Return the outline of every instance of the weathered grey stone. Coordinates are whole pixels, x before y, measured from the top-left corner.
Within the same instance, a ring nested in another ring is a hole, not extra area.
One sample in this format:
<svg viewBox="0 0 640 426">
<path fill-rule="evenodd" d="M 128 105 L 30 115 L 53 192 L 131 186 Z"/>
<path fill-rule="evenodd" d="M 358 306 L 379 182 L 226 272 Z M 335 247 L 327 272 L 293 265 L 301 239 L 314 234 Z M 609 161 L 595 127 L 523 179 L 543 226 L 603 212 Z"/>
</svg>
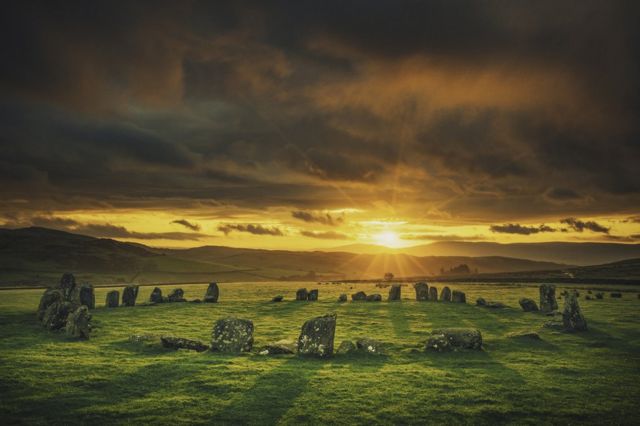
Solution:
<svg viewBox="0 0 640 426">
<path fill-rule="evenodd" d="M 171 292 L 167 297 L 167 302 L 186 302 L 186 300 L 184 297 L 184 293 L 183 289 L 179 288 L 175 288 Z"/>
<path fill-rule="evenodd" d="M 429 289 L 429 300 L 432 301 L 437 301 L 438 299 L 438 289 L 435 287 L 431 286 Z"/>
<path fill-rule="evenodd" d="M 91 315 L 87 306 L 83 305 L 68 315 L 66 323 L 66 333 L 69 337 L 83 339 L 89 339 L 91 331 Z"/>
<path fill-rule="evenodd" d="M 167 336 L 161 336 L 160 339 L 163 347 L 171 349 L 181 349 L 194 350 L 198 352 L 202 352 L 208 350 L 209 346 L 200 341 L 183 338 L 179 337 Z"/>
<path fill-rule="evenodd" d="M 583 331 L 587 330 L 587 323 L 581 312 L 578 301 L 577 292 L 570 292 L 565 298 L 564 310 L 562 315 L 563 319 L 563 326 L 565 331 L 572 332 Z"/>
<path fill-rule="evenodd" d="M 309 291 L 307 300 L 312 301 L 317 301 L 318 299 L 318 289 L 313 289 Z"/>
<path fill-rule="evenodd" d="M 281 340 L 274 343 L 269 344 L 263 347 L 259 352 L 259 354 L 264 355 L 273 355 L 290 354 L 294 354 L 296 350 L 296 345 L 293 341 L 289 340 Z"/>
<path fill-rule="evenodd" d="M 112 291 L 108 292 L 106 296 L 106 301 L 105 303 L 106 307 L 111 308 L 117 308 L 119 305 L 119 293 L 116 289 Z"/>
<path fill-rule="evenodd" d="M 604 297 L 604 293 L 602 292 L 597 292 L 595 295 L 596 299 L 603 299 Z"/>
<path fill-rule="evenodd" d="M 480 350 L 482 346 L 482 337 L 479 330 L 470 328 L 449 328 L 445 329 L 433 330 L 425 346 L 425 351 L 431 351 L 440 352 L 464 350 Z"/>
<path fill-rule="evenodd" d="M 159 287 L 155 287 L 152 291 L 150 297 L 150 302 L 155 303 L 162 303 L 163 301 L 162 291 Z"/>
<path fill-rule="evenodd" d="M 622 293 L 618 292 L 612 292 L 611 294 L 610 292 L 610 297 L 613 298 L 622 298 Z"/>
<path fill-rule="evenodd" d="M 486 306 L 487 304 L 486 300 L 483 298 L 481 297 L 476 300 L 476 305 L 479 306 Z"/>
<path fill-rule="evenodd" d="M 549 284 L 541 284 L 539 288 L 540 300 L 540 310 L 543 312 L 550 312 L 558 309 L 558 306 L 555 294 L 555 285 Z"/>
<path fill-rule="evenodd" d="M 440 301 L 445 302 L 450 302 L 451 300 L 451 290 L 447 287 L 445 286 L 442 291 L 440 295 Z"/>
<path fill-rule="evenodd" d="M 358 352 L 369 354 L 379 355 L 383 355 L 385 352 L 383 343 L 377 340 L 369 338 L 362 338 L 357 340 L 356 341 L 356 347 Z"/>
<path fill-rule="evenodd" d="M 67 319 L 70 314 L 80 306 L 78 304 L 65 299 L 65 294 L 63 289 L 48 289 L 42 297 L 40 302 L 38 316 L 43 326 L 49 330 L 60 330 L 66 326 Z"/>
<path fill-rule="evenodd" d="M 355 344 L 351 341 L 349 340 L 346 340 L 342 341 L 338 348 L 336 353 L 339 354 L 343 355 L 350 354 L 356 352 L 357 348 Z"/>
<path fill-rule="evenodd" d="M 345 293 L 341 294 L 340 295 L 338 299 L 338 302 L 346 302 L 348 299 L 347 294 L 343 294 Z"/>
<path fill-rule="evenodd" d="M 296 295 L 296 301 L 306 301 L 308 298 L 308 292 L 306 288 L 301 288 L 297 290 Z"/>
<path fill-rule="evenodd" d="M 272 302 L 281 302 L 283 301 L 283 297 L 282 295 L 278 295 L 272 298 Z"/>
<path fill-rule="evenodd" d="M 234 353 L 247 352 L 251 351 L 253 344 L 253 333 L 254 327 L 252 321 L 233 317 L 228 317 L 217 321 L 214 325 L 212 333 L 212 339 L 211 350 L 228 353 Z"/>
<path fill-rule="evenodd" d="M 522 308 L 525 312 L 534 312 L 539 310 L 537 305 L 535 301 L 533 299 L 527 298 L 520 298 L 519 303 Z"/>
<path fill-rule="evenodd" d="M 218 302 L 219 294 L 219 288 L 217 283 L 215 282 L 210 282 L 205 294 L 204 301 L 206 303 L 216 303 Z"/>
<path fill-rule="evenodd" d="M 131 307 L 135 306 L 136 300 L 138 293 L 139 287 L 136 285 L 131 285 L 125 287 L 123 291 L 122 300 L 122 305 Z"/>
<path fill-rule="evenodd" d="M 76 282 L 75 277 L 71 272 L 63 274 L 57 287 L 58 289 L 62 290 L 64 298 L 67 300 L 71 299 L 73 293 L 76 288 Z"/>
<path fill-rule="evenodd" d="M 372 301 L 377 302 L 382 301 L 382 296 L 379 294 L 371 294 L 366 296 L 366 301 L 370 302 Z"/>
<path fill-rule="evenodd" d="M 87 308 L 91 309 L 95 309 L 95 295 L 93 286 L 89 283 L 85 283 L 80 286 L 79 291 L 79 304 L 87 306 Z"/>
<path fill-rule="evenodd" d="M 38 308 L 37 313 L 37 317 L 38 321 L 42 321 L 46 310 L 49 306 L 56 302 L 64 300 L 64 296 L 63 291 L 59 289 L 50 288 L 45 291 L 41 297 Z"/>
<path fill-rule="evenodd" d="M 416 300 L 419 301 L 427 301 L 429 298 L 429 291 L 428 284 L 425 282 L 419 282 L 414 284 L 414 288 L 416 293 Z"/>
<path fill-rule="evenodd" d="M 351 295 L 352 302 L 353 301 L 365 301 L 367 297 L 366 293 L 362 291 L 360 291 L 356 293 Z"/>
<path fill-rule="evenodd" d="M 336 314 L 330 314 L 323 316 L 314 318 L 305 322 L 302 328 L 297 344 L 298 354 L 320 357 L 330 357 L 333 353 L 334 342 L 336 322 Z"/>
<path fill-rule="evenodd" d="M 453 290 L 452 293 L 452 302 L 459 303 L 466 303 L 466 296 L 464 292 L 456 290 Z"/>
<path fill-rule="evenodd" d="M 400 301 L 401 299 L 401 286 L 397 284 L 392 284 L 389 290 L 388 301 Z"/>
</svg>

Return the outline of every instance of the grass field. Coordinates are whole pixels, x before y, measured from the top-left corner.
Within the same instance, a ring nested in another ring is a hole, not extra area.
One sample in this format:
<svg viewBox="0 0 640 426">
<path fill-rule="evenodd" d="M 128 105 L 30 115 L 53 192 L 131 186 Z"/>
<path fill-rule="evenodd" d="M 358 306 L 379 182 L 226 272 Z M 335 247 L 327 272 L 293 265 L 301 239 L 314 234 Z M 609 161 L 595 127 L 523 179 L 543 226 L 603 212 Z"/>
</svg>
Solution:
<svg viewBox="0 0 640 426">
<path fill-rule="evenodd" d="M 34 318 L 41 290 L 8 290 L 0 292 L 0 416 L 3 424 L 145 423 L 280 424 L 388 424 L 461 423 L 568 424 L 637 423 L 640 418 L 640 287 L 624 286 L 624 298 L 589 301 L 579 298 L 591 331 L 579 334 L 566 334 L 541 328 L 547 317 L 522 312 L 517 302 L 520 297 L 537 298 L 537 287 L 523 285 L 449 284 L 450 288 L 466 290 L 468 305 L 413 301 L 414 289 L 404 286 L 402 303 L 336 303 L 338 294 L 359 291 L 386 293 L 386 289 L 374 289 L 373 285 L 322 285 L 295 283 L 222 283 L 220 304 L 183 303 L 111 309 L 103 308 L 106 288 L 97 289 L 98 306 L 93 312 L 94 333 L 90 341 L 68 341 L 64 335 L 45 332 Z M 304 320 L 329 312 L 337 312 L 336 347 L 342 340 L 368 336 L 388 343 L 388 356 L 336 356 L 329 360 L 301 359 L 295 356 L 227 355 L 166 350 L 156 346 L 132 343 L 128 339 L 131 334 L 167 334 L 209 341 L 213 321 L 230 314 L 255 321 L 255 348 L 280 339 L 296 339 Z M 418 352 L 431 329 L 451 326 L 475 327 L 483 331 L 484 351 L 472 353 L 430 354 Z M 320 302 L 292 302 L 297 287 L 320 288 Z M 512 331 L 539 331 L 543 341 L 519 341 L 506 336 Z M 479 297 L 508 304 L 508 309 L 491 310 L 470 305 Z M 205 284 L 183 286 L 188 299 L 203 298 Z M 152 287 L 141 287 L 138 301 L 147 300 Z M 286 296 L 283 303 L 269 303 L 277 293 Z"/>
</svg>

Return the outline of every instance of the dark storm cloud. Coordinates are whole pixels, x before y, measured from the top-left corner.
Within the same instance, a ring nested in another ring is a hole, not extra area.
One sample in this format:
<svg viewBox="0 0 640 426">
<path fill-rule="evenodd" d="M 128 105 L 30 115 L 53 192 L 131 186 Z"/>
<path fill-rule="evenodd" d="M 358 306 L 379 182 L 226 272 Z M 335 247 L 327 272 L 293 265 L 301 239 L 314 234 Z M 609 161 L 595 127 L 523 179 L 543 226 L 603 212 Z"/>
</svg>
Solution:
<svg viewBox="0 0 640 426">
<path fill-rule="evenodd" d="M 344 222 L 344 217 L 334 217 L 329 213 L 315 213 L 304 211 L 292 211 L 291 214 L 294 218 L 310 223 L 318 223 L 332 226 L 336 226 Z"/>
<path fill-rule="evenodd" d="M 226 235 L 230 233 L 235 231 L 248 233 L 256 235 L 285 236 L 283 232 L 280 228 L 276 227 L 267 227 L 257 224 L 227 224 L 218 226 L 218 230 L 222 232 Z"/>
<path fill-rule="evenodd" d="M 181 225 L 193 231 L 199 231 L 201 228 L 201 226 L 197 224 L 187 221 L 189 220 L 183 219 L 179 219 L 171 222 L 172 223 Z"/>
<path fill-rule="evenodd" d="M 349 239 L 353 239 L 348 235 L 340 232 L 330 231 L 300 231 L 300 235 L 311 238 L 321 239 L 344 240 Z"/>
<path fill-rule="evenodd" d="M 544 224 L 537 227 L 531 226 L 525 226 L 518 224 L 507 224 L 503 225 L 491 225 L 490 230 L 495 233 L 504 233 L 511 234 L 528 235 L 541 233 L 548 232 L 556 232 L 555 229 Z"/>
<path fill-rule="evenodd" d="M 585 230 L 587 230 L 598 233 L 602 233 L 609 234 L 610 229 L 594 221 L 584 221 L 574 218 L 564 218 L 560 222 L 569 226 L 573 230 L 578 232 L 582 232 Z"/>
</svg>

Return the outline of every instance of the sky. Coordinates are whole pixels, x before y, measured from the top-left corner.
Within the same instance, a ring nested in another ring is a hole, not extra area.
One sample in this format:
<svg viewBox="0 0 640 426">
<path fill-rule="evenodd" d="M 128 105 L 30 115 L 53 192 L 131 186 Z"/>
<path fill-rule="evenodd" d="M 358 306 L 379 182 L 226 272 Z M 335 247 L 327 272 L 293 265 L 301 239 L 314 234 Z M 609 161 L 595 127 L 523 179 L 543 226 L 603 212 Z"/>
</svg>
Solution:
<svg viewBox="0 0 640 426">
<path fill-rule="evenodd" d="M 215 245 L 266 248 L 309 249 L 373 242 L 396 247 L 440 241 L 600 241 L 630 243 L 640 241 L 640 25 L 640 3 L 633 1 L 332 1 L 158 1 L 13 1 L 4 5 L 1 21 L 0 121 L 0 227 L 40 226 L 164 247 Z"/>
</svg>

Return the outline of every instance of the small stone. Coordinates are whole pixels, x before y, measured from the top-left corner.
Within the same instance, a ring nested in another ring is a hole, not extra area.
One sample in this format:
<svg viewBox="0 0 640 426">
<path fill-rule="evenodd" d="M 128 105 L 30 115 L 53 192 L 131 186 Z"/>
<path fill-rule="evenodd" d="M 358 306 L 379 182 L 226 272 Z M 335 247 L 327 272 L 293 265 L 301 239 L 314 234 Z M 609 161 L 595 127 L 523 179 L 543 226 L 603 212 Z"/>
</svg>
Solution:
<svg viewBox="0 0 640 426">
<path fill-rule="evenodd" d="M 214 282 L 209 283 L 209 284 L 205 294 L 204 301 L 206 303 L 216 303 L 218 302 L 219 294 L 219 288 L 217 283 L 215 282 Z"/>
<path fill-rule="evenodd" d="M 161 303 L 163 302 L 162 291 L 159 287 L 155 287 L 152 292 L 150 296 L 150 302 L 155 303 Z"/>
<path fill-rule="evenodd" d="M 234 353 L 247 352 L 251 351 L 253 344 L 253 334 L 254 326 L 252 321 L 233 317 L 228 317 L 215 322 L 212 333 L 212 339 L 211 350 L 228 353 Z"/>
<path fill-rule="evenodd" d="M 296 295 L 296 301 L 307 301 L 308 297 L 308 292 L 306 288 L 301 288 L 297 290 Z"/>
<path fill-rule="evenodd" d="M 169 294 L 167 298 L 167 302 L 186 302 L 186 300 L 184 297 L 184 293 L 183 289 L 179 288 L 175 288 L 177 289 L 173 289 L 171 293 Z"/>
<path fill-rule="evenodd" d="M 83 339 L 89 339 L 91 330 L 91 315 L 87 306 L 83 305 L 76 309 L 73 313 L 69 314 L 66 323 L 66 333 L 69 337 Z"/>
<path fill-rule="evenodd" d="M 401 299 L 401 285 L 395 284 L 391 286 L 389 291 L 388 300 L 389 301 L 400 301 Z"/>
<path fill-rule="evenodd" d="M 346 355 L 346 354 L 350 354 L 356 352 L 357 348 L 355 344 L 351 341 L 349 340 L 346 340 L 342 341 L 337 350 L 337 354 Z"/>
<path fill-rule="evenodd" d="M 556 285 L 548 284 L 542 284 L 539 286 L 540 302 L 540 310 L 543 312 L 550 312 L 558 309 L 558 306 L 555 294 Z"/>
<path fill-rule="evenodd" d="M 371 294 L 366 296 L 366 301 L 370 302 L 372 301 L 377 302 L 382 301 L 382 296 L 379 294 Z"/>
<path fill-rule="evenodd" d="M 338 299 L 338 302 L 344 303 L 342 302 L 347 302 L 348 299 L 347 294 L 341 293 Z"/>
<path fill-rule="evenodd" d="M 427 301 L 429 298 L 428 290 L 429 292 L 428 284 L 425 282 L 419 282 L 414 284 L 414 288 L 416 293 L 416 301 Z"/>
<path fill-rule="evenodd" d="M 602 292 L 597 292 L 595 295 L 596 299 L 603 299 L 604 297 L 604 293 Z"/>
<path fill-rule="evenodd" d="M 452 295 L 452 302 L 457 303 L 466 303 L 466 296 L 464 292 L 456 290 L 453 290 Z"/>
<path fill-rule="evenodd" d="M 117 308 L 119 305 L 119 293 L 116 289 L 112 291 L 108 292 L 106 296 L 106 301 L 105 303 L 107 308 Z"/>
<path fill-rule="evenodd" d="M 440 297 L 440 301 L 443 302 L 451 302 L 452 298 L 451 292 L 450 288 L 445 286 L 442 291 Z"/>
<path fill-rule="evenodd" d="M 296 350 L 296 345 L 293 341 L 289 340 L 281 340 L 274 343 L 269 344 L 262 348 L 259 352 L 262 355 L 273 355 L 290 354 L 294 354 Z"/>
<path fill-rule="evenodd" d="M 480 297 L 476 301 L 476 306 L 486 306 L 487 304 L 486 300 L 485 299 Z"/>
<path fill-rule="evenodd" d="M 297 344 L 298 354 L 314 356 L 322 358 L 331 356 L 333 352 L 336 322 L 337 314 L 330 314 L 323 316 L 314 318 L 305 322 L 302 328 Z"/>
<path fill-rule="evenodd" d="M 506 307 L 506 305 L 500 302 L 496 302 L 490 301 L 492 302 L 487 302 L 487 303 L 485 307 L 491 309 L 501 309 Z"/>
<path fill-rule="evenodd" d="M 533 299 L 527 298 L 521 298 L 519 301 L 520 306 L 522 307 L 523 311 L 528 312 L 535 312 L 539 310 L 537 305 L 535 301 Z"/>
<path fill-rule="evenodd" d="M 431 351 L 440 352 L 464 350 L 481 350 L 482 344 L 482 337 L 479 330 L 470 328 L 449 328 L 445 329 L 433 330 L 425 345 L 425 351 Z"/>
<path fill-rule="evenodd" d="M 131 307 L 135 306 L 136 300 L 138 294 L 139 286 L 135 285 L 131 285 L 125 287 L 123 291 L 122 300 L 122 305 Z"/>
<path fill-rule="evenodd" d="M 362 338 L 357 340 L 356 341 L 356 347 L 358 352 L 361 352 L 366 354 L 383 355 L 385 352 L 383 343 L 374 339 L 366 338 Z"/>
<path fill-rule="evenodd" d="M 507 337 L 512 339 L 533 340 L 541 340 L 541 339 L 538 333 L 534 332 L 515 332 L 507 334 Z"/>
<path fill-rule="evenodd" d="M 438 301 L 438 289 L 435 287 L 431 286 L 429 289 L 429 300 L 432 301 Z"/>
<path fill-rule="evenodd" d="M 360 291 L 356 293 L 351 295 L 352 302 L 353 301 L 365 301 L 367 297 L 366 293 L 362 291 Z"/>
<path fill-rule="evenodd" d="M 314 289 L 309 291 L 307 300 L 310 301 L 317 301 L 318 299 L 318 293 L 319 293 L 318 289 Z"/>
<path fill-rule="evenodd" d="M 278 295 L 274 297 L 273 297 L 271 301 L 277 303 L 277 302 L 281 302 L 283 301 L 283 297 L 282 295 Z"/>
<path fill-rule="evenodd" d="M 587 331 L 587 323 L 581 312 L 576 292 L 574 291 L 565 297 L 565 303 L 563 313 L 562 312 L 564 330 L 570 332 L 583 331 Z"/>
<path fill-rule="evenodd" d="M 200 341 L 187 339 L 178 337 L 166 336 L 161 336 L 160 339 L 163 347 L 171 349 L 181 349 L 194 350 L 198 352 L 202 352 L 208 350 L 209 346 Z"/>
</svg>

